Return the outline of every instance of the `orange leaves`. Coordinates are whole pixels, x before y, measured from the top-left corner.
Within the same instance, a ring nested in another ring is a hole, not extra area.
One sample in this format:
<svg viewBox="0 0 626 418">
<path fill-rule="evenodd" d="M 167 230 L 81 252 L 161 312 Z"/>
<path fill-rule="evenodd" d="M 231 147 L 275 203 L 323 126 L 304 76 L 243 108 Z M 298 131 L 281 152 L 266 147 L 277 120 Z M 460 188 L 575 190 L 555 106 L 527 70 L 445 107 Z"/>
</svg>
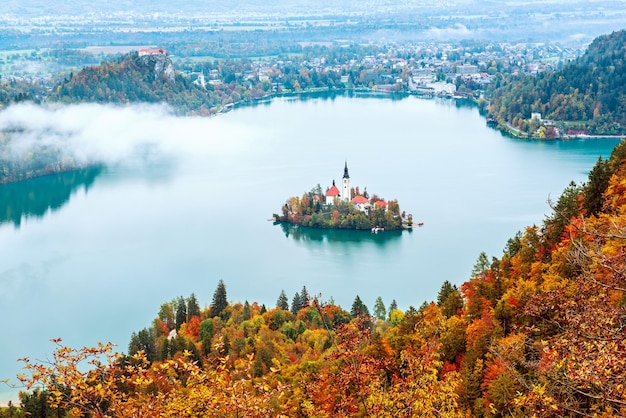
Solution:
<svg viewBox="0 0 626 418">
<path fill-rule="evenodd" d="M 170 329 L 161 318 L 157 318 L 154 320 L 155 328 L 160 336 L 168 336 L 171 330 Z"/>
<path fill-rule="evenodd" d="M 485 309 L 481 318 L 473 320 L 467 327 L 466 332 L 466 337 L 468 350 L 471 349 L 475 349 L 481 352 L 486 352 L 487 347 L 493 335 L 497 328 L 493 318 L 493 312 L 489 309 Z"/>
<path fill-rule="evenodd" d="M 626 164 L 622 164 L 615 174 L 610 178 L 608 186 L 604 196 L 604 204 L 603 209 L 607 212 L 616 215 L 626 215 Z"/>
<path fill-rule="evenodd" d="M 200 328 L 201 320 L 199 317 L 194 315 L 190 319 L 187 324 L 187 330 L 186 328 L 187 335 L 197 342 L 198 340 Z"/>
<path fill-rule="evenodd" d="M 48 389 L 54 402 L 91 416 L 312 416 L 323 417 L 348 416 L 462 416 L 469 413 L 484 416 L 622 415 L 626 406 L 626 260 L 625 172 L 611 180 L 604 212 L 588 218 L 574 217 L 565 225 L 560 241 L 546 241 L 543 230 L 532 226 L 512 244 L 500 262 L 494 262 L 462 287 L 462 308 L 445 311 L 435 303 L 405 313 L 394 309 L 388 322 L 374 322 L 362 317 L 352 320 L 339 306 L 318 304 L 317 299 L 296 315 L 278 308 L 260 315 L 258 305 L 228 307 L 223 318 L 201 323 L 193 316 L 179 332 L 196 341 L 200 333 L 205 354 L 195 362 L 191 361 L 194 344 L 175 345 L 162 362 L 149 363 L 143 351 L 121 361 L 106 344 L 75 350 L 59 345 L 49 365 L 23 360 L 26 373 L 19 377 L 29 388 L 38 385 Z M 155 323 L 157 340 L 172 345 L 188 340 L 169 340 L 166 311 Z"/>
</svg>

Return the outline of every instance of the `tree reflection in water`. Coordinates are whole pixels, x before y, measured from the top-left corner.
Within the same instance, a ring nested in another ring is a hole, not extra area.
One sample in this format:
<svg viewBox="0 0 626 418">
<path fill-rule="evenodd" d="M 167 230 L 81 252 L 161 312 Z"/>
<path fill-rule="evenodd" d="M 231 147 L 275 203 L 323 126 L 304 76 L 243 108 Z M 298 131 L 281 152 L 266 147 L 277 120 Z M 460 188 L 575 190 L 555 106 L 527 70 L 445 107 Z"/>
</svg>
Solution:
<svg viewBox="0 0 626 418">
<path fill-rule="evenodd" d="M 49 210 L 54 211 L 59 209 L 67 203 L 74 192 L 82 186 L 86 192 L 94 182 L 97 176 L 103 171 L 103 167 L 98 166 L 90 168 L 49 175 L 28 180 L 0 185 L 0 224 L 11 223 L 18 229 L 23 219 L 31 217 L 42 218 Z"/>
</svg>

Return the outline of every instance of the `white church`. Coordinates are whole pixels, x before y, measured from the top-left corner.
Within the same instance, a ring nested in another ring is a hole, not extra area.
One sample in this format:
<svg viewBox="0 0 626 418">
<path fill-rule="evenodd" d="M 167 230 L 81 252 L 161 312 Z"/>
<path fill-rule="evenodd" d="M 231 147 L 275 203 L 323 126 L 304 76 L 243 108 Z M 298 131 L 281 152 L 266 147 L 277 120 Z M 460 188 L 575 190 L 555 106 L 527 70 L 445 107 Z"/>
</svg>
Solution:
<svg viewBox="0 0 626 418">
<path fill-rule="evenodd" d="M 347 162 L 346 160 L 342 182 L 342 188 L 341 192 L 337 187 L 334 180 L 331 186 L 326 193 L 325 198 L 325 204 L 331 205 L 335 203 L 335 200 L 340 200 L 346 202 L 351 201 L 350 179 L 348 171 Z"/>
<path fill-rule="evenodd" d="M 334 179 L 331 187 L 327 191 L 325 197 L 325 205 L 332 205 L 339 201 L 350 202 L 354 205 L 361 211 L 366 212 L 371 205 L 375 205 L 378 209 L 387 209 L 387 202 L 381 199 L 370 204 L 369 199 L 362 195 L 357 195 L 352 198 L 352 191 L 350 185 L 350 177 L 348 171 L 347 160 L 345 164 L 341 191 L 336 185 Z"/>
</svg>

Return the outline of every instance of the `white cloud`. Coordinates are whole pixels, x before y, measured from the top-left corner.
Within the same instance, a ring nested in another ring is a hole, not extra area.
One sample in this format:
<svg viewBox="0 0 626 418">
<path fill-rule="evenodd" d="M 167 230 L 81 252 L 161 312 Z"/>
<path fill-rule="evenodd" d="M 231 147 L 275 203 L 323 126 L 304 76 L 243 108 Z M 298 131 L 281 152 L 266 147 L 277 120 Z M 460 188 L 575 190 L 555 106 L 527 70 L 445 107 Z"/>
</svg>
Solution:
<svg viewBox="0 0 626 418">
<path fill-rule="evenodd" d="M 148 148 L 152 151 L 174 155 L 181 154 L 215 153 L 231 152 L 245 145 L 245 141 L 251 137 L 250 133 L 244 128 L 230 124 L 221 118 L 207 117 L 181 117 L 172 115 L 169 108 L 164 105 L 134 105 L 120 106 L 89 104 L 50 106 L 40 106 L 32 104 L 17 104 L 0 111 L 0 131 L 6 131 L 11 138 L 10 144 L 12 155 L 19 157 L 42 146 L 56 146 L 63 150 L 63 155 L 71 156 L 81 163 L 97 162 L 102 163 L 117 163 L 143 152 Z"/>
<path fill-rule="evenodd" d="M 476 33 L 470 30 L 463 24 L 457 23 L 453 27 L 439 28 L 432 28 L 426 31 L 425 32 L 425 36 L 430 39 L 446 40 L 447 39 L 474 38 L 478 37 Z"/>
</svg>

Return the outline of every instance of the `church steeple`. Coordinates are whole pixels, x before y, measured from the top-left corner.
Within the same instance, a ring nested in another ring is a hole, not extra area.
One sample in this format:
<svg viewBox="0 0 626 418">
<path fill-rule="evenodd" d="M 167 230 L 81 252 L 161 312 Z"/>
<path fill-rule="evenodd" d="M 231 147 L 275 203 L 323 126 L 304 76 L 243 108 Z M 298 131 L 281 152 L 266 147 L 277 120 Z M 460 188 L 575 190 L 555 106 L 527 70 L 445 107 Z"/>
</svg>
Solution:
<svg viewBox="0 0 626 418">
<path fill-rule="evenodd" d="M 352 198 L 351 194 L 350 183 L 350 178 L 348 173 L 347 160 L 345 164 L 343 179 L 342 184 L 342 197 L 344 201 L 349 202 Z"/>
</svg>

